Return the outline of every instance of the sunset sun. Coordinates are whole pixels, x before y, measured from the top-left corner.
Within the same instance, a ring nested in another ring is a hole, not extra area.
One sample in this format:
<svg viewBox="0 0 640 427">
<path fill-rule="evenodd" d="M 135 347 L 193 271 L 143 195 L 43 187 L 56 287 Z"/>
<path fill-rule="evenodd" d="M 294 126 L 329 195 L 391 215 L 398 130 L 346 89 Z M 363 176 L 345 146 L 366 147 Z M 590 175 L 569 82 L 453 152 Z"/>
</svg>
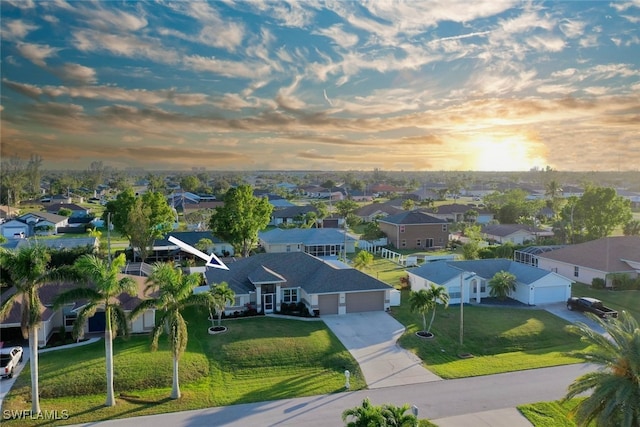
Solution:
<svg viewBox="0 0 640 427">
<path fill-rule="evenodd" d="M 481 171 L 525 171 L 530 169 L 535 166 L 541 166 L 540 162 L 543 162 L 539 154 L 534 151 L 532 143 L 521 137 L 498 138 L 492 137 L 479 138 L 471 143 L 470 150 L 471 158 L 469 162 L 471 165 L 471 169 Z"/>
</svg>

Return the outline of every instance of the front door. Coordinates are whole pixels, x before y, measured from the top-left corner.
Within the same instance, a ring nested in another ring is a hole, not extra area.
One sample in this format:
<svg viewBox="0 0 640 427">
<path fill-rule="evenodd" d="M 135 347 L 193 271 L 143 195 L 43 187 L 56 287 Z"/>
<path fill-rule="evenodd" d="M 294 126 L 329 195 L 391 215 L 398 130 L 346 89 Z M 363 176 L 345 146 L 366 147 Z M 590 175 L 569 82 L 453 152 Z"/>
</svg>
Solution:
<svg viewBox="0 0 640 427">
<path fill-rule="evenodd" d="M 264 313 L 272 313 L 274 310 L 274 294 L 263 294 L 263 307 Z"/>
</svg>

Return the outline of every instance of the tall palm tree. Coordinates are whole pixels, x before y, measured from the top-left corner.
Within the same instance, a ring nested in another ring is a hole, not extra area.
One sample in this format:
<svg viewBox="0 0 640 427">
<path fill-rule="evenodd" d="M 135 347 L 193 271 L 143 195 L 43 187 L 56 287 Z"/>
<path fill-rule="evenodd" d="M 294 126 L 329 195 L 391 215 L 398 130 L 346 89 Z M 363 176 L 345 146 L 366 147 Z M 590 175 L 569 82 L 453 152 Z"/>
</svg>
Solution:
<svg viewBox="0 0 640 427">
<path fill-rule="evenodd" d="M 147 280 L 146 292 L 150 290 L 157 291 L 157 297 L 144 300 L 131 312 L 130 317 L 134 319 L 147 310 L 153 308 L 161 310 L 160 314 L 152 331 L 152 340 L 151 347 L 152 351 L 157 351 L 159 338 L 163 331 L 167 333 L 173 357 L 173 374 L 171 398 L 176 399 L 181 398 L 178 369 L 180 359 L 186 348 L 188 339 L 188 332 L 186 322 L 180 312 L 188 306 L 208 306 L 211 302 L 211 296 L 208 292 L 194 294 L 192 290 L 200 284 L 201 277 L 197 272 L 185 276 L 180 268 L 175 268 L 172 264 L 164 263 L 155 263 L 151 274 Z"/>
<path fill-rule="evenodd" d="M 511 273 L 504 271 L 499 271 L 490 279 L 489 284 L 490 289 L 489 296 L 497 298 L 500 300 L 505 300 L 508 295 L 516 290 L 516 286 L 517 280 L 516 276 Z"/>
<path fill-rule="evenodd" d="M 637 320 L 623 310 L 617 319 L 602 319 L 590 313 L 586 314 L 604 329 L 606 334 L 600 334 L 581 322 L 565 327 L 568 331 L 579 336 L 582 340 L 590 345 L 584 350 L 572 352 L 571 355 L 579 357 L 590 363 L 601 365 L 603 369 L 583 375 L 575 380 L 569 387 L 564 399 L 567 400 L 584 393 L 591 394 L 579 403 L 574 410 L 575 419 L 578 425 L 588 425 L 595 420 L 595 425 L 607 427 L 640 427 L 640 328 Z"/>
<path fill-rule="evenodd" d="M 0 308 L 0 319 L 6 318 L 10 313 L 16 302 L 20 301 L 21 315 L 21 328 L 23 337 L 29 339 L 29 352 L 31 376 L 32 413 L 40 413 L 39 391 L 38 344 L 38 330 L 41 323 L 41 314 L 42 304 L 40 300 L 38 290 L 46 284 L 59 279 L 58 270 L 48 268 L 48 264 L 51 258 L 49 251 L 41 245 L 23 247 L 19 251 L 15 252 L 0 248 L 0 265 L 8 271 L 12 282 L 15 288 L 15 292 L 2 301 Z"/>
<path fill-rule="evenodd" d="M 212 284 L 210 288 L 212 299 L 211 305 L 217 313 L 218 321 L 218 326 L 222 325 L 221 324 L 221 319 L 225 309 L 227 302 L 233 303 L 235 299 L 235 294 L 233 290 L 229 286 L 226 282 L 222 282 L 218 284 Z"/>
<path fill-rule="evenodd" d="M 446 288 L 442 286 L 438 286 L 431 284 L 429 288 L 411 292 L 409 299 L 411 311 L 420 313 L 423 321 L 423 330 L 428 335 L 430 335 L 430 330 L 435 317 L 435 314 L 438 301 L 442 302 L 447 308 L 450 299 Z M 426 314 L 430 309 L 432 312 L 431 320 L 427 329 Z"/>
<path fill-rule="evenodd" d="M 74 337 L 79 338 L 83 336 L 85 323 L 93 316 L 100 307 L 104 307 L 106 325 L 104 334 L 105 342 L 107 391 L 105 406 L 115 406 L 113 360 L 113 339 L 120 330 L 126 336 L 129 332 L 129 326 L 124 311 L 115 298 L 123 292 L 134 296 L 137 291 L 137 286 L 135 281 L 129 277 L 118 277 L 126 262 L 125 254 L 122 254 L 111 262 L 102 259 L 94 255 L 85 255 L 79 258 L 74 265 L 80 277 L 79 281 L 85 285 L 59 294 L 54 300 L 54 309 L 58 309 L 65 304 L 81 300 L 88 301 L 86 305 L 80 309 L 72 331 Z"/>
</svg>

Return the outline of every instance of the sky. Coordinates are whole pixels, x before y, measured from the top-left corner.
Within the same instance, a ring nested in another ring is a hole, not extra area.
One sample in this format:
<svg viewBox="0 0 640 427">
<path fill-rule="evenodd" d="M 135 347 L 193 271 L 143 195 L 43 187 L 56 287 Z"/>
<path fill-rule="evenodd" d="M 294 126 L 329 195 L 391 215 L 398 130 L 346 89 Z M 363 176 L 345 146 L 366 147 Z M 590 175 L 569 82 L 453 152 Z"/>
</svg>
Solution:
<svg viewBox="0 0 640 427">
<path fill-rule="evenodd" d="M 128 1 L 1 0 L 1 157 L 41 155 L 45 169 L 83 170 L 96 160 L 115 168 L 143 168 L 147 170 L 289 170 L 520 171 L 548 167 L 563 171 L 619 171 L 640 170 L 640 1 L 535 1 L 481 0 L 405 1 L 380 0 L 360 1 Z"/>
</svg>

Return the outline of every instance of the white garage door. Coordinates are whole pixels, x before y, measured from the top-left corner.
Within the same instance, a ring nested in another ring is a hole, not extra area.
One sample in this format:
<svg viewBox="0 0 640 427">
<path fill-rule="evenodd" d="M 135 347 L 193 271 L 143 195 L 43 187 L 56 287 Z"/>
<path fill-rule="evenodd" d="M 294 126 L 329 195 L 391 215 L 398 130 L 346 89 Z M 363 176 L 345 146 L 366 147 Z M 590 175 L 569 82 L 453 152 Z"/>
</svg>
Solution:
<svg viewBox="0 0 640 427">
<path fill-rule="evenodd" d="M 551 287 L 536 287 L 534 291 L 534 305 L 549 303 L 566 302 L 566 286 L 553 286 Z"/>
<path fill-rule="evenodd" d="M 352 313 L 374 311 L 380 311 L 384 310 L 384 301 L 385 291 L 376 291 L 372 292 L 366 292 L 346 293 L 346 313 Z"/>
<path fill-rule="evenodd" d="M 318 295 L 318 306 L 321 316 L 331 314 L 338 314 L 338 304 L 339 298 L 338 300 L 339 294 L 331 294 L 327 295 Z"/>
</svg>

